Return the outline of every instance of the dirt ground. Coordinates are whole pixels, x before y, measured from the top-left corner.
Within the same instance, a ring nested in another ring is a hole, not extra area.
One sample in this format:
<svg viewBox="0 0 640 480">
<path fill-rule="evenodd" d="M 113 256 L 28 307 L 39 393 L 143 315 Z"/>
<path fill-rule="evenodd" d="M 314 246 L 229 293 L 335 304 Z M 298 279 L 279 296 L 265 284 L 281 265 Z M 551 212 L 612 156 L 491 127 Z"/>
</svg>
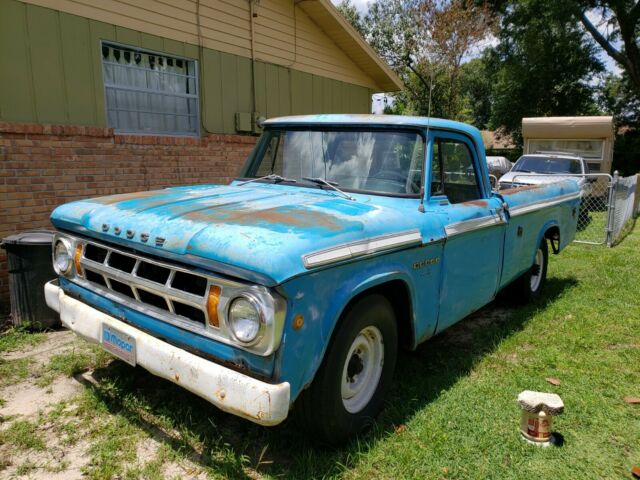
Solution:
<svg viewBox="0 0 640 480">
<path fill-rule="evenodd" d="M 95 362 L 97 348 L 75 337 L 70 331 L 62 330 L 47 333 L 43 341 L 36 345 L 0 354 L 0 361 L 13 362 L 28 362 L 29 372 L 23 380 L 3 386 L 0 382 L 0 479 L 71 480 L 90 477 L 99 478 L 121 478 L 101 471 L 96 463 L 99 458 L 91 449 L 104 442 L 109 433 L 108 423 L 113 419 L 107 418 L 102 414 L 96 416 L 94 426 L 90 414 L 80 413 L 87 400 L 83 398 L 99 380 L 95 378 L 91 364 Z M 134 435 L 135 441 L 131 447 L 134 453 L 129 460 L 129 470 L 138 470 L 146 478 L 206 478 L 205 473 L 188 458 L 174 460 L 164 457 L 157 468 L 152 468 L 148 475 L 144 475 L 145 468 L 151 463 L 158 464 L 158 456 L 162 457 L 163 440 L 152 435 L 142 437 Z M 69 376 L 48 367 L 57 357 L 72 362 L 78 358 L 89 359 L 89 367 L 77 366 L 80 371 Z M 105 424 L 102 433 L 98 427 L 100 422 Z"/>
</svg>

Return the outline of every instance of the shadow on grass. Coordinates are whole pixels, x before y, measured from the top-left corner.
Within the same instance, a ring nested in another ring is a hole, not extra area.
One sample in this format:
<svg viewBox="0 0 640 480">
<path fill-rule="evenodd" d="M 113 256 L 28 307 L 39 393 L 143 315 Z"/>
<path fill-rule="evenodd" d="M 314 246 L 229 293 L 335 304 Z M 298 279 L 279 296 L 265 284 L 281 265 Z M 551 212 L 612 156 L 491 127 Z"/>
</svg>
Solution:
<svg viewBox="0 0 640 480">
<path fill-rule="evenodd" d="M 290 420 L 274 428 L 264 428 L 220 411 L 205 401 L 169 382 L 155 377 L 141 368 L 133 369 L 117 360 L 93 373 L 99 383 L 92 387 L 95 394 L 112 413 L 122 415 L 177 453 L 186 456 L 198 464 L 228 478 L 249 478 L 250 469 L 278 477 L 293 478 L 325 477 L 335 475 L 357 463 L 357 455 L 394 433 L 396 428 L 470 372 L 474 365 L 506 338 L 523 327 L 535 313 L 577 283 L 574 278 L 550 278 L 545 288 L 545 294 L 536 304 L 515 308 L 510 305 L 506 294 L 502 294 L 492 303 L 424 344 L 414 352 L 403 352 L 399 355 L 394 382 L 384 410 L 367 433 L 343 448 L 332 450 L 316 448 Z"/>
</svg>

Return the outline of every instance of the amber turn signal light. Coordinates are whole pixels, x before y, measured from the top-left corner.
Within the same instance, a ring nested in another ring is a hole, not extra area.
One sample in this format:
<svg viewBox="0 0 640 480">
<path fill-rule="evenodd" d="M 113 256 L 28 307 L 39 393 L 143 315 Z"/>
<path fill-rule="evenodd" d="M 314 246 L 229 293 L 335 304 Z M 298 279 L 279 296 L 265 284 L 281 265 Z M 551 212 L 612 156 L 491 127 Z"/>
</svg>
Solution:
<svg viewBox="0 0 640 480">
<path fill-rule="evenodd" d="M 207 305 L 208 321 L 210 326 L 218 328 L 219 327 L 218 308 L 219 300 L 221 292 L 221 287 L 215 285 L 211 285 L 209 291 Z"/>
<path fill-rule="evenodd" d="M 84 274 L 81 264 L 81 260 L 83 251 L 83 245 L 81 244 L 77 244 L 75 249 L 74 256 L 74 264 L 76 272 L 77 275 L 81 276 L 85 275 Z"/>
</svg>

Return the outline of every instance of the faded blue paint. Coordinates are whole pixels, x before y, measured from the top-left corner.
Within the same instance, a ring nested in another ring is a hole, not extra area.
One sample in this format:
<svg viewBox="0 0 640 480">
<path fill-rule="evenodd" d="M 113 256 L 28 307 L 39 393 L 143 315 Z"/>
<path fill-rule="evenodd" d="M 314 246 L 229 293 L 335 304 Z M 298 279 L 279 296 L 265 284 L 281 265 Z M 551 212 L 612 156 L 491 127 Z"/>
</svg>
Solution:
<svg viewBox="0 0 640 480">
<path fill-rule="evenodd" d="M 271 287 L 287 300 L 287 313 L 281 346 L 274 356 L 265 358 L 183 331 L 108 301 L 64 280 L 62 287 L 81 296 L 86 302 L 161 337 L 226 362 L 242 362 L 253 374 L 291 383 L 291 401 L 312 381 L 341 315 L 350 300 L 366 290 L 391 281 L 402 281 L 410 293 L 412 348 L 491 300 L 499 290 L 530 268 L 538 244 L 548 229 L 558 225 L 563 249 L 575 236 L 579 199 L 568 200 L 560 204 L 511 218 L 506 210 L 503 223 L 448 238 L 445 228 L 454 223 L 500 215 L 504 202 L 510 209 L 579 191 L 574 181 L 495 193 L 490 191 L 484 148 L 479 131 L 471 126 L 446 120 L 372 115 L 323 115 L 274 119 L 266 122 L 266 128 L 397 128 L 419 129 L 428 141 L 425 157 L 430 159 L 434 137 L 454 138 L 469 145 L 481 178 L 482 199 L 451 206 L 446 197 L 430 196 L 430 162 L 425 162 L 424 214 L 418 208 L 421 199 L 350 193 L 357 201 L 346 200 L 336 192 L 311 186 L 259 183 L 183 187 L 79 201 L 60 206 L 52 213 L 52 222 L 58 228 L 188 264 L 195 268 Z M 417 229 L 421 233 L 424 244 L 389 253 L 368 256 L 308 270 L 301 259 L 305 254 L 371 237 Z M 301 330 L 292 329 L 293 316 L 304 315 L 305 323 Z M 414 267 L 415 263 L 438 259 L 424 267 Z M 165 239 L 163 246 L 155 245 L 158 237 Z M 143 241 L 142 233 L 149 234 L 149 241 Z M 133 238 L 127 238 L 126 231 L 133 231 Z M 518 227 L 523 228 L 523 235 L 517 236 Z"/>
</svg>

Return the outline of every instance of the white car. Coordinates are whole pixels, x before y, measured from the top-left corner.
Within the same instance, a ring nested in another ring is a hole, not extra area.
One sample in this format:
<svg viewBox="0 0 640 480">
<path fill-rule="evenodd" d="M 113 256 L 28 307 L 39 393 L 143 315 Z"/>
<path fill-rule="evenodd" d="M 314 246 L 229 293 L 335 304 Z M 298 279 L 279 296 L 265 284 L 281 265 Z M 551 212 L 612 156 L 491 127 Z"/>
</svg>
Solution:
<svg viewBox="0 0 640 480">
<path fill-rule="evenodd" d="M 568 179 L 576 181 L 582 192 L 583 198 L 591 195 L 591 184 L 597 179 L 586 176 L 590 173 L 587 162 L 581 157 L 565 153 L 555 152 L 541 152 L 533 154 L 527 154 L 520 157 L 509 172 L 502 176 L 499 181 L 499 189 L 501 190 L 530 185 L 548 184 Z"/>
</svg>

